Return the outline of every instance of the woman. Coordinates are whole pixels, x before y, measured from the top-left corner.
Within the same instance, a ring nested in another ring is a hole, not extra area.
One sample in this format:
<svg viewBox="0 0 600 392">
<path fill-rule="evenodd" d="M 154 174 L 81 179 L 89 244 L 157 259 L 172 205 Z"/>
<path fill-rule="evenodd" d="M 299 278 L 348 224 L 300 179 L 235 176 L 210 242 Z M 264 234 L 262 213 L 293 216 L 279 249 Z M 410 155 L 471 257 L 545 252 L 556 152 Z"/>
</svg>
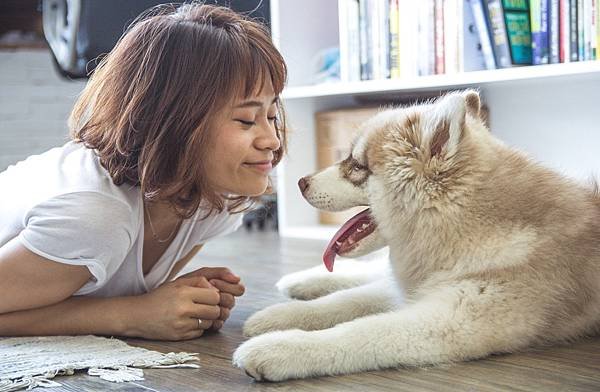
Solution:
<svg viewBox="0 0 600 392">
<path fill-rule="evenodd" d="M 72 142 L 30 158 L 0 173 L 0 336 L 78 334 L 134 336 L 152 339 L 179 340 L 200 337 L 207 328 L 220 329 L 234 304 L 234 297 L 244 293 L 240 278 L 225 268 L 202 268 L 175 280 L 171 280 L 207 240 L 232 232 L 241 224 L 241 213 L 255 196 L 263 194 L 269 186 L 268 174 L 284 153 L 286 132 L 280 117 L 279 95 L 286 80 L 286 66 L 264 27 L 225 8 L 189 3 L 180 7 L 159 6 L 137 19 L 96 70 L 76 104 L 69 120 Z"/>
</svg>

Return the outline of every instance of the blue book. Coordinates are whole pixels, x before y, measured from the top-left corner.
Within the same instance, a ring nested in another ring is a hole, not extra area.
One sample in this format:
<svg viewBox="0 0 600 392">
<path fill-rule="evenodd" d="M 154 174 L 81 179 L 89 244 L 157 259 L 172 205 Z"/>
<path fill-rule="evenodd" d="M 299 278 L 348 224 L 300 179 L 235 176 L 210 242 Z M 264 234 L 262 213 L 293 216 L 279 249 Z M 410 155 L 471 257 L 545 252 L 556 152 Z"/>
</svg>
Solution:
<svg viewBox="0 0 600 392">
<path fill-rule="evenodd" d="M 559 39 L 560 35 L 559 26 L 559 0 L 549 0 L 548 5 L 548 37 L 549 59 L 549 63 L 560 63 L 559 50 Z"/>
<path fill-rule="evenodd" d="M 549 60 L 548 31 L 548 0 L 531 0 L 530 5 L 531 28 L 532 38 L 532 61 L 534 65 L 548 64 Z"/>
<path fill-rule="evenodd" d="M 487 6 L 485 10 L 486 12 L 487 22 L 493 49 L 496 65 L 499 68 L 507 68 L 512 66 L 512 63 L 510 49 L 504 16 L 502 0 L 485 0 Z"/>
</svg>

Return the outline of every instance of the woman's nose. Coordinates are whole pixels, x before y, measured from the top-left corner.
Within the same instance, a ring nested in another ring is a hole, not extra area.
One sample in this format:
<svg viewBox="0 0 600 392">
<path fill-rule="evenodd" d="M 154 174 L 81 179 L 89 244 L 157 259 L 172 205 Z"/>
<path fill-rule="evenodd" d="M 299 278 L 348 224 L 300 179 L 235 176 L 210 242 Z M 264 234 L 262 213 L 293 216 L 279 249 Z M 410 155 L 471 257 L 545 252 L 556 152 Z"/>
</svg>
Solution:
<svg viewBox="0 0 600 392">
<path fill-rule="evenodd" d="M 257 148 L 262 149 L 260 150 L 266 149 L 270 150 L 275 151 L 279 149 L 281 144 L 279 139 L 277 136 L 277 131 L 272 124 L 268 124 L 262 128 L 262 132 L 260 136 L 257 140 Z"/>
</svg>

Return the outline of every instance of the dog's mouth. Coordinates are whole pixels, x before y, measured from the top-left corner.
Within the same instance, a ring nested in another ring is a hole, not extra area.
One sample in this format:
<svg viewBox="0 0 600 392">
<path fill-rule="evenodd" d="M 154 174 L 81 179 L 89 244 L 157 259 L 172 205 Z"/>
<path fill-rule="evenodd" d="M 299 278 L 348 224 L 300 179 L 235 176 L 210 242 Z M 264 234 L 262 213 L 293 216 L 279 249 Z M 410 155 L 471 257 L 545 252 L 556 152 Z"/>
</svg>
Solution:
<svg viewBox="0 0 600 392">
<path fill-rule="evenodd" d="M 370 207 L 351 218 L 338 230 L 328 245 L 323 255 L 323 260 L 328 271 L 332 272 L 336 255 L 342 256 L 357 247 L 359 242 L 372 233 L 376 229 L 376 224 L 370 214 Z"/>
</svg>

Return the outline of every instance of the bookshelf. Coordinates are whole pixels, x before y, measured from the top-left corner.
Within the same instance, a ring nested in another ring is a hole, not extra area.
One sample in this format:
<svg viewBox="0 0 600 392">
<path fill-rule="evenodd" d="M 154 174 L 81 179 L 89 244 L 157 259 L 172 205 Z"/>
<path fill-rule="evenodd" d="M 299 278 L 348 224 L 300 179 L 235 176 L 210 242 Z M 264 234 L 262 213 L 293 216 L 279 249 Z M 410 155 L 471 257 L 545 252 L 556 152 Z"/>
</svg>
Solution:
<svg viewBox="0 0 600 392">
<path fill-rule="evenodd" d="M 299 178 L 317 170 L 314 119 L 314 114 L 319 111 L 345 107 L 360 107 L 363 100 L 385 100 L 428 93 L 435 93 L 467 87 L 479 89 L 483 100 L 489 106 L 491 130 L 506 143 L 529 153 L 533 158 L 570 176 L 585 180 L 591 175 L 600 176 L 600 61 L 592 61 L 518 67 L 444 75 L 423 76 L 406 79 L 361 81 L 342 83 L 313 84 L 311 75 L 313 56 L 319 51 L 338 44 L 338 0 L 271 0 L 271 18 L 273 38 L 286 60 L 289 70 L 288 86 L 282 94 L 287 120 L 291 129 L 288 154 L 277 168 L 276 174 L 278 197 L 279 230 L 282 236 L 321 239 L 330 239 L 337 228 L 318 224 L 318 212 L 303 199 L 296 185 Z"/>
</svg>

